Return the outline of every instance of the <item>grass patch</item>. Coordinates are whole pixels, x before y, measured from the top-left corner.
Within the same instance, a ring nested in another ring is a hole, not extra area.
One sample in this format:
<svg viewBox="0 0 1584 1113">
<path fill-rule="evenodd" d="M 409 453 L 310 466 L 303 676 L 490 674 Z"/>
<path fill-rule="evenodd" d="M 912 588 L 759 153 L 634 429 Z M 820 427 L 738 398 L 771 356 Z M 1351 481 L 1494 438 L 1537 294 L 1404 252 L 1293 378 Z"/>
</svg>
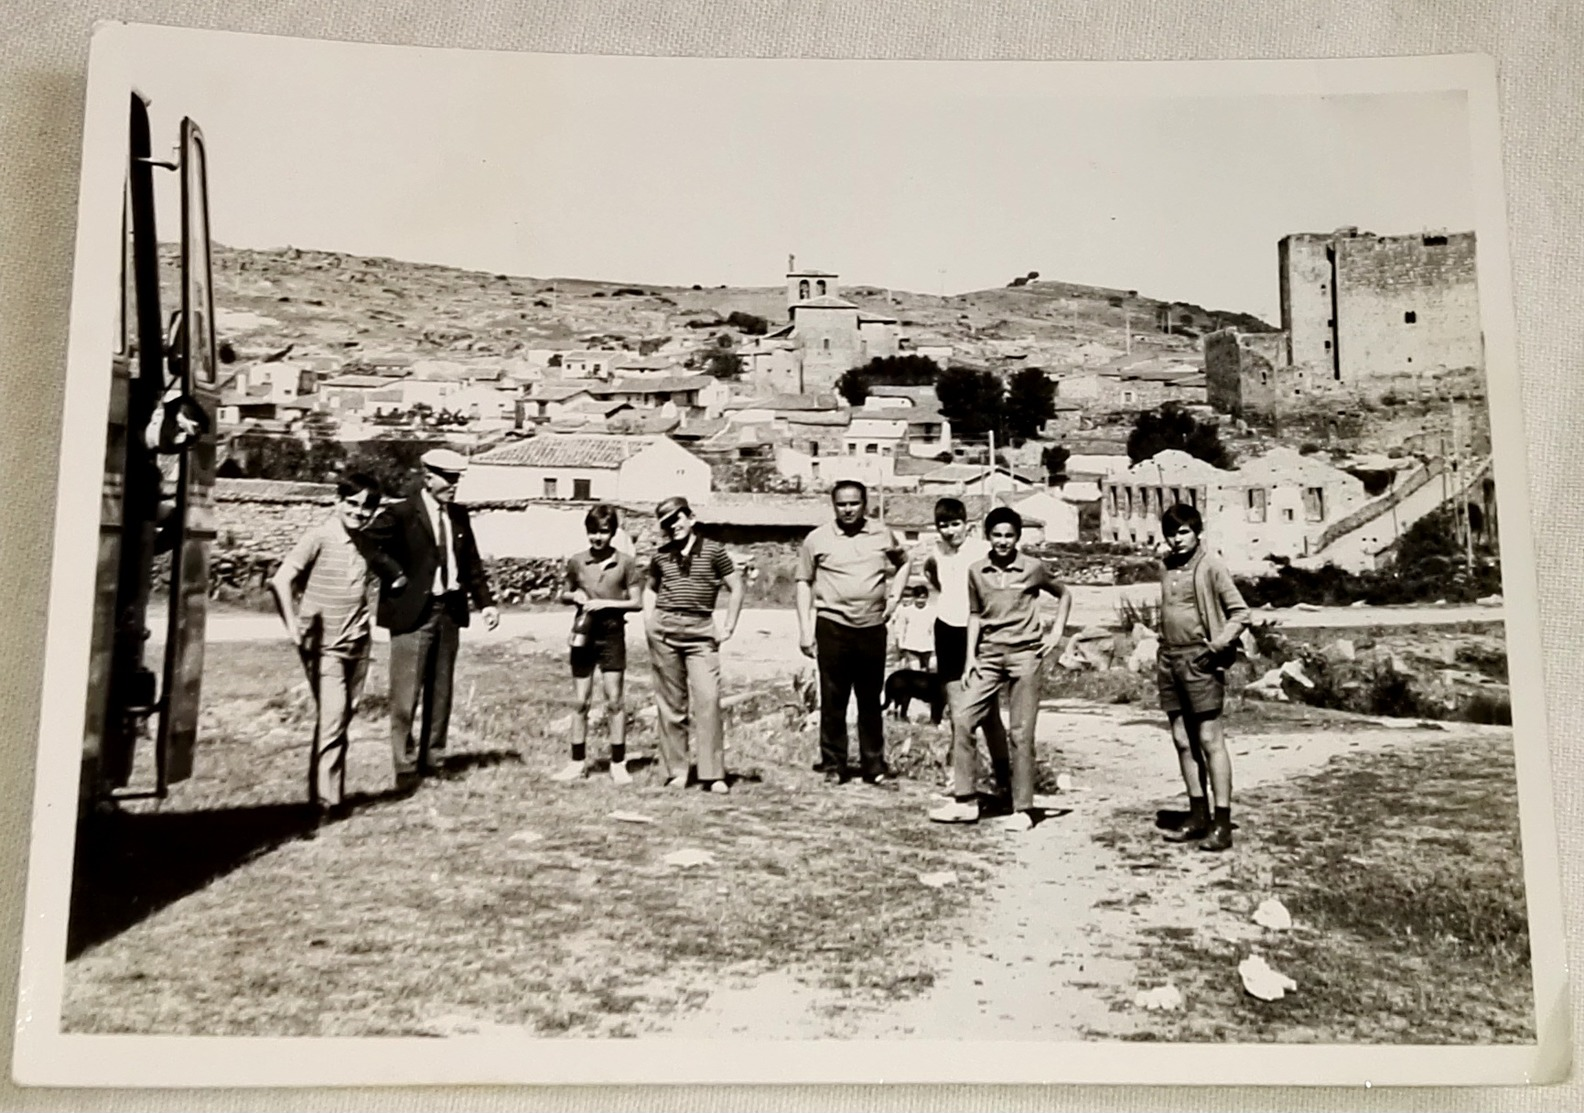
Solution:
<svg viewBox="0 0 1584 1113">
<path fill-rule="evenodd" d="M 64 1018 L 66 1031 L 238 1035 L 440 1035 L 461 1023 L 517 1025 L 541 1034 L 636 1036 L 698 1003 L 723 979 L 782 970 L 814 983 L 833 980 L 880 1001 L 921 992 L 934 976 L 916 955 L 961 930 L 955 918 L 981 888 L 1000 850 L 965 850 L 955 832 L 922 821 L 932 786 L 904 781 L 900 789 L 829 788 L 807 768 L 818 748 L 813 734 L 789 729 L 779 690 L 745 701 L 728 722 L 728 769 L 739 778 L 730 797 L 662 790 L 658 770 L 637 761 L 636 784 L 620 790 L 602 776 L 560 787 L 545 778 L 566 756 L 558 721 L 572 706 L 564 662 L 504 644 L 464 646 L 459 664 L 452 753 L 464 772 L 403 799 L 385 796 L 391 765 L 383 717 L 371 713 L 386 685 L 382 646 L 371 669 L 365 713 L 355 725 L 349 779 L 357 811 L 313 835 L 303 809 L 309 705 L 297 688 L 300 671 L 291 648 L 274 643 L 209 646 L 204 719 L 195 775 L 161 805 L 135 804 L 84 843 L 76 878 Z M 629 709 L 649 702 L 648 663 L 639 649 L 629 672 Z M 709 850 L 715 862 L 685 869 L 666 864 L 663 856 L 682 847 Z M 954 869 L 963 883 L 941 890 L 920 885 L 919 872 Z M 629 736 L 636 754 L 652 752 L 653 732 L 640 724 Z M 612 820 L 617 808 L 650 816 L 652 825 Z M 888 725 L 894 754 L 908 732 L 934 729 Z M 590 752 L 603 758 L 605 734 L 595 731 Z M 934 770 L 926 755 L 914 771 Z"/>
<path fill-rule="evenodd" d="M 1530 958 L 1510 734 L 1482 733 L 1406 744 L 1398 749 L 1338 757 L 1314 774 L 1253 792 L 1238 802 L 1239 844 L 1227 861 L 1229 883 L 1218 898 L 1227 918 L 1246 925 L 1258 902 L 1271 895 L 1285 902 L 1296 922 L 1292 932 L 1264 934 L 1256 948 L 1279 970 L 1297 980 L 1298 990 L 1279 1002 L 1261 1002 L 1243 993 L 1235 967 L 1254 947 L 1201 930 L 1186 938 L 1158 929 L 1140 967 L 1150 985 L 1170 979 L 1184 991 L 1189 1008 L 1177 1017 L 1152 1014 L 1150 1036 L 1174 1040 L 1475 1044 L 1528 1042 L 1534 1038 Z M 1136 861 L 1152 860 L 1164 852 L 1146 814 L 1122 814 L 1108 841 Z"/>
</svg>

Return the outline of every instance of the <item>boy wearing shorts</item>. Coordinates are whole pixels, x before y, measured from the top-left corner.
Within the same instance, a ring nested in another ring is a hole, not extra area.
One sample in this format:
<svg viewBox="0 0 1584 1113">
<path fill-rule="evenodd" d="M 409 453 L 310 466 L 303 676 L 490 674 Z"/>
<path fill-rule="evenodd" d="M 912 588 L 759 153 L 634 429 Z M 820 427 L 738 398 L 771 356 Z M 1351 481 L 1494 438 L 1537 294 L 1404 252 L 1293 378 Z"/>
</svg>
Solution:
<svg viewBox="0 0 1584 1113">
<path fill-rule="evenodd" d="M 1179 502 L 1163 511 L 1160 530 L 1169 547 L 1161 577 L 1161 633 L 1157 675 L 1161 704 L 1168 718 L 1190 804 L 1189 816 L 1181 828 L 1164 836 L 1172 842 L 1198 841 L 1200 850 L 1219 852 L 1232 847 L 1231 817 L 1232 771 L 1221 718 L 1224 703 L 1225 673 L 1250 614 L 1226 567 L 1201 544 L 1203 521 L 1196 508 Z M 1213 814 L 1207 796 L 1207 782 L 1215 804 Z"/>
<path fill-rule="evenodd" d="M 611 738 L 610 774 L 618 785 L 630 784 L 631 777 L 626 767 L 624 684 L 626 662 L 625 621 L 627 613 L 642 609 L 642 574 L 634 558 L 612 547 L 619 523 L 617 509 L 604 503 L 591 508 L 584 521 L 590 548 L 568 558 L 561 602 L 578 607 L 571 652 L 576 704 L 573 716 L 570 760 L 551 780 L 566 783 L 588 775 L 586 743 L 595 669 L 601 674 Z"/>
</svg>

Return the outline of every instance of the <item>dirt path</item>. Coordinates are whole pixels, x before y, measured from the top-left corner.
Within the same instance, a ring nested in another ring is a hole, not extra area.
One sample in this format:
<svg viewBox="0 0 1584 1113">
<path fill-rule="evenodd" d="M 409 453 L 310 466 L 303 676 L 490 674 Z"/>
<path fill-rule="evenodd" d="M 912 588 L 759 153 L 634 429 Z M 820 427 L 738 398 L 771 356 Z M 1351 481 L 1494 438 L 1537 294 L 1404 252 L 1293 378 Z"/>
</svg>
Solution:
<svg viewBox="0 0 1584 1113">
<path fill-rule="evenodd" d="M 933 984 L 914 998 L 882 1007 L 857 1002 L 837 991 L 811 987 L 785 972 L 715 992 L 703 1007 L 665 1026 L 667 1034 L 692 1037 L 744 1035 L 767 1038 L 838 1038 L 1071 1039 L 1125 1036 L 1138 1028 L 1141 1015 L 1129 1004 L 1136 989 L 1135 961 L 1152 942 L 1146 930 L 1247 937 L 1260 929 L 1231 919 L 1220 910 L 1216 886 L 1229 872 L 1230 858 L 1170 847 L 1157 862 L 1127 866 L 1105 840 L 1119 808 L 1168 805 L 1180 789 L 1160 717 L 1134 708 L 1050 701 L 1042 712 L 1038 738 L 1044 755 L 1059 751 L 1074 777 L 1075 790 L 1056 798 L 1070 812 L 1052 815 L 1026 835 L 1007 835 L 986 825 L 961 829 L 965 844 L 1014 841 L 1017 855 L 964 926 L 970 942 L 924 956 L 937 973 Z M 1368 727 L 1361 729 L 1242 732 L 1231 739 L 1241 789 L 1315 769 L 1332 756 L 1411 743 L 1441 731 L 1409 725 Z M 1258 839 L 1260 833 L 1244 831 L 1239 838 Z M 1502 729 L 1458 726 L 1458 730 Z"/>
</svg>

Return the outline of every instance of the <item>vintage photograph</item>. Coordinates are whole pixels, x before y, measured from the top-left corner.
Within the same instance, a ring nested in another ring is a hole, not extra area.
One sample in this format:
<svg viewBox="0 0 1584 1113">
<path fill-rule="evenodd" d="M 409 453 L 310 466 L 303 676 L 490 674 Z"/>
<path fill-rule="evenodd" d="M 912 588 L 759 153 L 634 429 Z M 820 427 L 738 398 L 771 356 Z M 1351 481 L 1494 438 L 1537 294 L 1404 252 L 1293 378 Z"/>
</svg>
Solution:
<svg viewBox="0 0 1584 1113">
<path fill-rule="evenodd" d="M 18 1078 L 245 1082 L 749 1078 L 732 1045 L 760 1046 L 764 1077 L 1010 1080 L 1092 1077 L 1027 1048 L 1085 1045 L 1118 1081 L 1516 1081 L 1545 1074 L 1563 989 L 1533 581 L 1513 357 L 1492 81 L 1470 60 L 1153 67 L 614 58 L 447 52 L 116 25 L 97 33 L 91 72 Z M 249 1060 L 257 1037 L 302 1037 L 303 1056 Z M 761 1050 L 838 1040 L 839 1066 Z"/>
</svg>

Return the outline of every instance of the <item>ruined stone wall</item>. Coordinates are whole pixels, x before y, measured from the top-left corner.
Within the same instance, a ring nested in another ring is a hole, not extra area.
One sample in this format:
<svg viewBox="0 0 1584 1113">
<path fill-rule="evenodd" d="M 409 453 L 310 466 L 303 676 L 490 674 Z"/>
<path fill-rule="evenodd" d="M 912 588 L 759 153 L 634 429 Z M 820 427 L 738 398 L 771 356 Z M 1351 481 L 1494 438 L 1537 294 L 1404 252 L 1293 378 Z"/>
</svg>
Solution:
<svg viewBox="0 0 1584 1113">
<path fill-rule="evenodd" d="M 1473 232 L 1443 236 L 1347 237 L 1336 240 L 1338 300 L 1337 341 L 1344 383 L 1483 366 L 1483 347 L 1475 272 L 1475 244 Z"/>
<path fill-rule="evenodd" d="M 1333 363 L 1333 308 L 1332 266 L 1327 254 L 1333 243 L 1332 236 L 1296 234 L 1283 238 L 1278 245 L 1278 266 L 1282 329 L 1290 337 L 1286 362 L 1330 369 Z"/>
<path fill-rule="evenodd" d="M 1281 333 L 1255 334 L 1226 329 L 1205 337 L 1205 365 L 1207 400 L 1213 407 L 1243 420 L 1273 415 L 1295 391 L 1303 391 L 1313 376 L 1307 368 L 1295 369 L 1286 365 L 1287 337 Z"/>
</svg>

